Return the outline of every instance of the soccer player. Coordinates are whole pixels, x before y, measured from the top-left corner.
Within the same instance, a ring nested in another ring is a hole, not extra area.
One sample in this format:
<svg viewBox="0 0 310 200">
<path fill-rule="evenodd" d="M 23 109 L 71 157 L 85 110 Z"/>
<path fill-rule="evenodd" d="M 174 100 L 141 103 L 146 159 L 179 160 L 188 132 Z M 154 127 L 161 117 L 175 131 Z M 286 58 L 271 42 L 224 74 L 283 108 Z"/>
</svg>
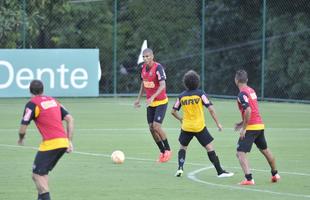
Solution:
<svg viewBox="0 0 310 200">
<path fill-rule="evenodd" d="M 267 146 L 267 143 L 264 134 L 264 124 L 260 115 L 258 105 L 256 92 L 252 88 L 247 85 L 248 80 L 248 76 L 246 71 L 242 70 L 238 70 L 235 75 L 235 83 L 240 91 L 238 95 L 238 106 L 241 113 L 242 118 L 241 122 L 235 124 L 235 130 L 240 132 L 240 136 L 238 141 L 237 150 L 237 155 L 242 169 L 245 175 L 245 180 L 244 180 L 238 184 L 243 185 L 253 185 L 255 184 L 254 180 L 250 171 L 249 163 L 246 156 L 246 153 L 250 152 L 252 146 L 254 142 L 257 147 L 264 156 L 268 162 L 271 168 L 271 182 L 277 182 L 280 178 L 276 166 L 275 159 Z"/>
<path fill-rule="evenodd" d="M 160 63 L 154 61 L 154 55 L 151 49 L 148 48 L 143 51 L 143 57 L 144 63 L 141 68 L 141 81 L 140 90 L 137 98 L 134 103 L 134 105 L 136 108 L 140 107 L 140 100 L 142 96 L 144 91 L 146 93 L 147 121 L 149 125 L 149 129 L 152 135 L 154 140 L 158 147 L 160 151 L 158 162 L 167 162 L 171 157 L 171 151 L 166 134 L 163 129 L 161 125 L 164 119 L 167 108 L 168 102 L 166 91 L 166 75 L 164 69 Z"/>
<path fill-rule="evenodd" d="M 39 80 L 33 80 L 30 84 L 29 90 L 32 95 L 32 97 L 25 107 L 19 131 L 19 137 L 18 144 L 23 145 L 27 128 L 31 121 L 34 121 L 41 135 L 43 140 L 36 155 L 33 165 L 33 171 L 32 178 L 36 186 L 38 193 L 38 200 L 51 200 L 48 185 L 48 174 L 54 167 L 58 161 L 63 155 L 65 152 L 69 153 L 73 151 L 72 139 L 74 123 L 73 122 L 73 118 L 63 106 L 53 98 L 48 96 L 43 95 L 43 83 Z M 62 120 L 66 120 L 66 132 L 63 126 Z"/>
<path fill-rule="evenodd" d="M 177 99 L 174 105 L 171 113 L 175 118 L 181 122 L 181 131 L 179 137 L 180 148 L 178 152 L 178 170 L 174 176 L 181 177 L 183 173 L 183 167 L 185 162 L 186 152 L 188 146 L 193 137 L 196 137 L 200 144 L 207 150 L 207 154 L 209 159 L 215 167 L 217 174 L 219 178 L 229 177 L 233 176 L 233 173 L 227 172 L 222 169 L 219 159 L 216 153 L 212 144 L 213 138 L 206 127 L 205 123 L 204 112 L 204 106 L 207 108 L 217 126 L 220 132 L 222 129 L 222 125 L 220 124 L 216 115 L 214 107 L 212 103 L 208 98 L 205 92 L 199 89 L 200 77 L 195 71 L 191 70 L 184 74 L 183 83 L 186 89 L 186 90 L 181 93 Z M 183 117 L 177 112 L 182 108 L 183 113 Z"/>
</svg>

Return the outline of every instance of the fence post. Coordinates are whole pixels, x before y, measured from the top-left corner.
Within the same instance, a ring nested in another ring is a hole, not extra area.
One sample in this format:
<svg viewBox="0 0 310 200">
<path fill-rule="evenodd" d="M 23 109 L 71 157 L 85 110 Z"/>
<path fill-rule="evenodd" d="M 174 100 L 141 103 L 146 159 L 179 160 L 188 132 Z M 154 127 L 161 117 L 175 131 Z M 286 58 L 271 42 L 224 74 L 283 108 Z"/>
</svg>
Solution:
<svg viewBox="0 0 310 200">
<path fill-rule="evenodd" d="M 113 35 L 113 92 L 114 96 L 116 96 L 117 90 L 117 0 L 114 0 L 114 12 Z"/>
<path fill-rule="evenodd" d="M 205 0 L 202 0 L 202 8 L 201 13 L 202 11 L 201 18 L 202 18 L 201 21 L 202 25 L 201 23 L 201 84 L 203 92 L 205 89 Z"/>
<path fill-rule="evenodd" d="M 266 0 L 263 0 L 263 17 L 262 15 L 263 20 L 262 35 L 262 59 L 261 76 L 261 100 L 264 100 L 264 87 L 265 71 L 265 50 L 266 34 Z"/>
<path fill-rule="evenodd" d="M 26 48 L 26 0 L 23 0 L 22 3 L 22 12 L 23 24 L 22 28 L 23 26 L 21 33 L 22 31 L 22 48 Z"/>
</svg>

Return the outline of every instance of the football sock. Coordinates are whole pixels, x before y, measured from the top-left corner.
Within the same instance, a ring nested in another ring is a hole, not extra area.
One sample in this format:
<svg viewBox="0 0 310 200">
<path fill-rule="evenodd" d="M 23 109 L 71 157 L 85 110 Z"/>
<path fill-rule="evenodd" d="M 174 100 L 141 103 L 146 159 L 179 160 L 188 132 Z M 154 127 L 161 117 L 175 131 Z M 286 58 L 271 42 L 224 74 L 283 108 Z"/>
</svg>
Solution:
<svg viewBox="0 0 310 200">
<path fill-rule="evenodd" d="M 221 166 L 220 163 L 220 162 L 217 155 L 216 155 L 215 151 L 212 151 L 208 152 L 208 155 L 209 159 L 214 166 L 216 170 L 218 175 L 219 175 L 224 172 L 224 171 Z"/>
<path fill-rule="evenodd" d="M 276 170 L 271 170 L 272 177 L 273 176 L 274 176 L 279 172 Z"/>
<path fill-rule="evenodd" d="M 249 181 L 250 181 L 254 178 L 252 178 L 252 174 L 245 174 L 245 178 Z"/>
<path fill-rule="evenodd" d="M 178 153 L 178 162 L 179 168 L 177 169 L 182 169 L 183 171 L 183 166 L 185 161 L 186 151 L 184 149 L 180 149 Z"/>
<path fill-rule="evenodd" d="M 51 200 L 49 192 L 45 193 L 43 193 L 38 195 L 38 200 Z"/>
<path fill-rule="evenodd" d="M 164 145 L 165 149 L 166 150 L 170 151 L 170 147 L 168 141 L 168 139 L 166 139 L 162 141 Z"/>
<path fill-rule="evenodd" d="M 161 153 L 164 153 L 165 152 L 165 148 L 162 141 L 158 141 L 160 142 L 156 142 L 157 145 Z"/>
</svg>

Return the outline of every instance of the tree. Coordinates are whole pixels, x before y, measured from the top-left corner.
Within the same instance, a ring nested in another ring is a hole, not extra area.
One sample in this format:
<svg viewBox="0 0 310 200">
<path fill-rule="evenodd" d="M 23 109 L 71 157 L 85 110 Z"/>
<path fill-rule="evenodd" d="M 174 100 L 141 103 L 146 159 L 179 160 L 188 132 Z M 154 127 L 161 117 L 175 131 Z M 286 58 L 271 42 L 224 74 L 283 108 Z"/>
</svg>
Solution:
<svg viewBox="0 0 310 200">
<path fill-rule="evenodd" d="M 21 7 L 20 4 L 15 1 L 5 0 L 1 1 L 0 2 L 0 47 L 3 48 L 16 48 L 19 46 L 18 42 L 21 36 L 21 27 L 22 29 L 21 22 L 22 15 L 21 11 Z"/>
</svg>

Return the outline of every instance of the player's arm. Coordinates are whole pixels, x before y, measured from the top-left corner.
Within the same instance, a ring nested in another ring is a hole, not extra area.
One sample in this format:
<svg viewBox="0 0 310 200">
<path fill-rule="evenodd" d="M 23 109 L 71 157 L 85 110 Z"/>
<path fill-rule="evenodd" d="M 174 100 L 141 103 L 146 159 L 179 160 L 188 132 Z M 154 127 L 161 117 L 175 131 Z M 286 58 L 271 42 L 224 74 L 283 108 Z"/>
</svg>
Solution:
<svg viewBox="0 0 310 200">
<path fill-rule="evenodd" d="M 24 145 L 24 140 L 26 132 L 28 125 L 25 125 L 21 124 L 19 130 L 19 134 L 18 145 Z"/>
<path fill-rule="evenodd" d="M 23 115 L 20 126 L 18 134 L 19 134 L 18 145 L 24 145 L 24 141 L 26 133 L 27 128 L 31 121 L 32 120 L 35 118 L 35 111 L 36 105 L 34 103 L 30 102 L 29 101 L 26 105 L 24 110 Z"/>
<path fill-rule="evenodd" d="M 242 123 L 242 128 L 245 129 L 246 129 L 247 126 L 251 116 L 251 109 L 249 105 L 244 111 L 244 117 Z"/>
<path fill-rule="evenodd" d="M 250 106 L 249 105 L 248 97 L 247 97 L 246 93 L 242 92 L 238 94 L 238 100 L 241 104 L 242 108 L 243 108 L 244 112 L 242 119 L 242 122 L 239 123 L 240 131 L 239 129 L 240 134 L 240 138 L 243 139 L 245 137 L 246 129 L 247 126 L 251 116 L 251 111 L 252 111 Z"/>
<path fill-rule="evenodd" d="M 140 77 L 141 81 L 140 88 L 137 99 L 136 99 L 134 103 L 134 107 L 138 108 L 138 107 L 142 106 L 140 104 L 140 100 L 144 92 L 144 86 L 142 76 L 142 66 L 140 69 Z"/>
<path fill-rule="evenodd" d="M 209 105 L 211 106 L 208 106 L 208 110 L 213 119 L 217 126 L 219 131 L 222 131 L 223 129 L 222 125 L 220 124 L 217 116 L 213 105 Z"/>
<path fill-rule="evenodd" d="M 69 146 L 67 150 L 68 154 L 69 153 L 73 151 L 73 142 L 72 144 L 73 136 L 74 124 L 74 120 L 73 118 L 63 106 L 61 106 L 61 111 L 62 119 L 65 120 L 66 124 L 66 130 L 69 141 Z"/>
<path fill-rule="evenodd" d="M 140 107 L 141 105 L 140 104 L 140 100 L 143 94 L 144 90 L 143 81 L 141 81 L 140 88 L 137 99 L 135 100 L 134 105 L 136 107 Z"/>
<path fill-rule="evenodd" d="M 222 131 L 223 129 L 222 125 L 219 122 L 217 115 L 215 111 L 215 109 L 211 101 L 208 99 L 206 94 L 202 94 L 201 98 L 202 98 L 203 103 L 207 108 L 216 125 L 217 126 L 219 131 Z"/>
<path fill-rule="evenodd" d="M 178 112 L 181 106 L 179 98 L 178 98 L 173 107 L 171 113 L 174 117 L 182 123 L 183 118 L 180 116 Z"/>
</svg>

